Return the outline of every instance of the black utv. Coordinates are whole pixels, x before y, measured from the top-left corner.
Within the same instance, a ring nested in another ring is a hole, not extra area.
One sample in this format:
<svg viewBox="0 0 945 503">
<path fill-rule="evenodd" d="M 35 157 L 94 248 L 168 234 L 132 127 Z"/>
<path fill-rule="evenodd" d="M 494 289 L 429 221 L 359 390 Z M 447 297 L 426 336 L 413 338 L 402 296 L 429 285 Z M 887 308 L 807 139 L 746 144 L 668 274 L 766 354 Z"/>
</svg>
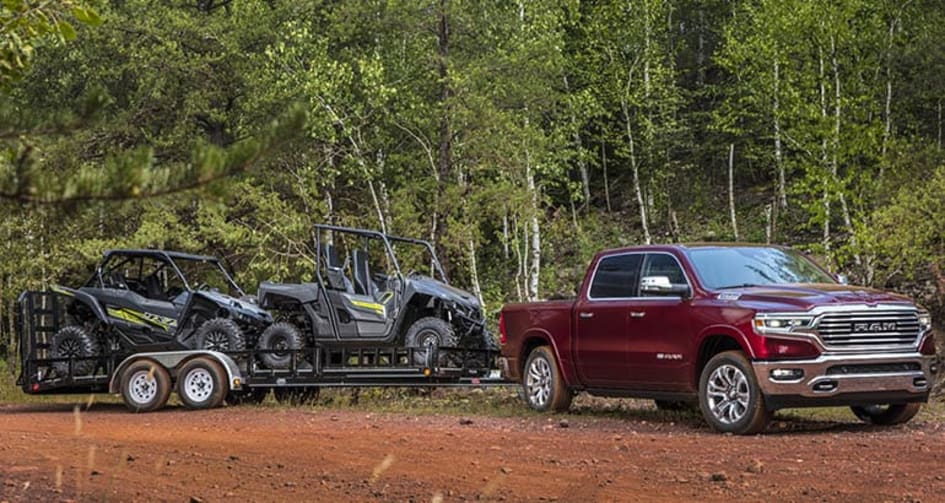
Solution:
<svg viewBox="0 0 945 503">
<path fill-rule="evenodd" d="M 318 256 L 314 282 L 290 284 L 262 283 L 258 291 L 259 305 L 272 313 L 276 321 L 261 336 L 258 347 L 271 351 L 259 357 L 269 368 L 287 368 L 293 351 L 308 347 L 346 347 L 355 350 L 359 348 L 400 347 L 418 349 L 410 352 L 415 364 L 422 365 L 431 347 L 438 348 L 437 366 L 484 367 L 497 345 L 486 327 L 480 302 L 475 295 L 449 285 L 432 245 L 426 241 L 389 235 L 375 231 L 324 225 L 315 225 L 315 245 Z"/>
<path fill-rule="evenodd" d="M 52 290 L 69 298 L 66 323 L 51 338 L 49 350 L 51 358 L 77 358 L 72 369 L 73 376 L 93 373 L 97 364 L 91 357 L 108 354 L 203 349 L 222 351 L 242 351 L 255 345 L 257 335 L 272 323 L 272 317 L 241 290 L 217 259 L 213 257 L 158 250 L 110 250 L 105 253 L 103 259 L 85 285 L 77 289 L 55 286 Z M 53 366 L 60 372 L 67 373 L 68 363 L 62 362 Z"/>
</svg>

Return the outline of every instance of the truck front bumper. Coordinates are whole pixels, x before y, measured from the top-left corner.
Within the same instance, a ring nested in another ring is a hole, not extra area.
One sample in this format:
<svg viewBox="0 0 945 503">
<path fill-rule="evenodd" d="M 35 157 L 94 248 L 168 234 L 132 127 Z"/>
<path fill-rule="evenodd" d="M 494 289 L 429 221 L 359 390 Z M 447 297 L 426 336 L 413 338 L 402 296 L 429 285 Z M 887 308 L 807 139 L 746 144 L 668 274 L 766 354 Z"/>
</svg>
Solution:
<svg viewBox="0 0 945 503">
<path fill-rule="evenodd" d="M 926 401 L 940 367 L 934 357 L 913 353 L 901 354 L 827 354 L 811 360 L 757 361 L 752 363 L 755 375 L 769 408 L 774 408 L 832 405 L 861 405 L 873 403 L 886 403 Z"/>
</svg>

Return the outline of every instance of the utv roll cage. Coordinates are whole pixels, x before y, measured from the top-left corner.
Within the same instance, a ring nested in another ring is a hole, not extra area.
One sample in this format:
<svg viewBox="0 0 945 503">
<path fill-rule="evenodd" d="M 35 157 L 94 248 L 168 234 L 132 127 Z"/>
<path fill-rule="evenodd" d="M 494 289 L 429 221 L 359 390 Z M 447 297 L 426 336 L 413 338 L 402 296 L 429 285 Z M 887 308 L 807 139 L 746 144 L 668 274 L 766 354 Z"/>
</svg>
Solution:
<svg viewBox="0 0 945 503">
<path fill-rule="evenodd" d="M 190 284 L 187 277 L 178 266 L 177 260 L 186 260 L 211 264 L 220 271 L 228 284 L 239 296 L 246 296 L 244 292 L 216 257 L 211 256 L 191 254 L 182 252 L 152 249 L 112 249 L 105 252 L 96 266 L 96 270 L 86 283 L 86 286 L 102 286 L 106 284 L 106 280 L 103 276 L 103 267 L 107 264 L 116 269 L 135 259 L 143 257 L 157 259 L 169 264 L 176 274 L 181 280 L 187 290 L 192 292 L 197 289 Z M 113 265 L 108 264 L 113 257 L 126 257 L 120 261 Z"/>
</svg>

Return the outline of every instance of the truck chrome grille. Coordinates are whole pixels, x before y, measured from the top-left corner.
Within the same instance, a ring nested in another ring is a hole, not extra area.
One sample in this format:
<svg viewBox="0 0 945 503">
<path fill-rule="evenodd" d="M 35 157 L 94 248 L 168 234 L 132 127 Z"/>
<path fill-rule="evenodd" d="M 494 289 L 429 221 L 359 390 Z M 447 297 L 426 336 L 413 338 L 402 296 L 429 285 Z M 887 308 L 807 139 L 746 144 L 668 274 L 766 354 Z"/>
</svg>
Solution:
<svg viewBox="0 0 945 503">
<path fill-rule="evenodd" d="M 920 334 L 920 327 L 916 310 L 886 310 L 884 311 L 864 311 L 824 314 L 814 326 L 825 347 L 829 349 L 848 349 L 865 347 L 870 348 L 879 347 L 908 348 L 914 346 Z"/>
</svg>

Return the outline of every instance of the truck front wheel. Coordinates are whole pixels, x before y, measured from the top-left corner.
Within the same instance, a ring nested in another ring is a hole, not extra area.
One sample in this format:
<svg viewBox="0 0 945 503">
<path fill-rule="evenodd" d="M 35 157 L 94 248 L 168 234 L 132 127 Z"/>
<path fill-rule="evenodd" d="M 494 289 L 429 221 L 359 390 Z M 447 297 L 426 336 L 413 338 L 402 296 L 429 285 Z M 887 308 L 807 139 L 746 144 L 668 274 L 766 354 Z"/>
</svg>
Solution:
<svg viewBox="0 0 945 503">
<path fill-rule="evenodd" d="M 177 391 L 182 403 L 189 409 L 208 409 L 218 407 L 222 404 L 229 391 L 227 375 L 220 365 L 206 358 L 196 358 L 189 361 L 182 366 L 178 374 Z"/>
<path fill-rule="evenodd" d="M 715 355 L 706 365 L 701 374 L 699 390 L 699 401 L 701 410 L 706 421 L 717 431 L 742 435 L 753 434 L 763 431 L 770 418 L 770 413 L 766 410 L 763 397 L 749 362 L 743 354 L 737 351 L 727 351 Z"/>
<path fill-rule="evenodd" d="M 547 346 L 539 346 L 530 353 L 526 363 L 522 384 L 526 401 L 532 409 L 542 412 L 546 411 L 563 412 L 568 410 L 571 404 L 572 396 L 562 377 L 551 348 Z"/>
<path fill-rule="evenodd" d="M 856 416 L 861 420 L 870 424 L 887 426 L 905 423 L 912 419 L 919 411 L 922 403 L 914 402 L 913 403 L 881 405 L 859 406 L 852 406 L 851 409 Z"/>
</svg>

